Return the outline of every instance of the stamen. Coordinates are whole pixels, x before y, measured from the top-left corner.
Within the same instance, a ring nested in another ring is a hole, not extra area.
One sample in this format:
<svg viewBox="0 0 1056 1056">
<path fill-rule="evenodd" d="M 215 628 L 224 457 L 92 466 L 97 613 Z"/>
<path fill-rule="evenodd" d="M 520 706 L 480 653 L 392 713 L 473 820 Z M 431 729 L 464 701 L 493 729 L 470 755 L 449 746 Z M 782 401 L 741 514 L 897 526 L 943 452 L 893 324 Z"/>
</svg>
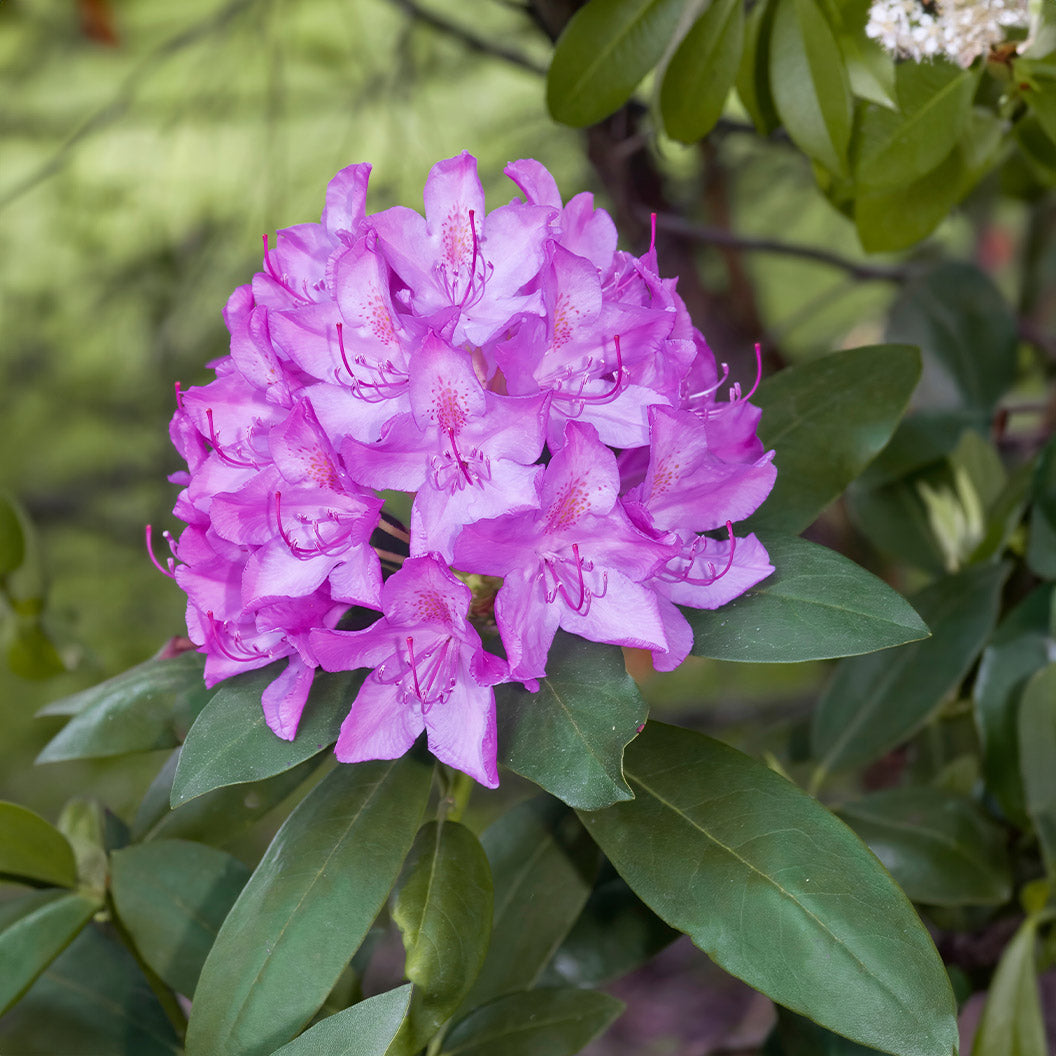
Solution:
<svg viewBox="0 0 1056 1056">
<path fill-rule="evenodd" d="M 418 698 L 420 702 L 424 704 L 418 679 L 413 647 L 413 637 L 408 636 L 406 640 L 409 658 L 409 663 L 415 690 L 415 694 Z"/>
<path fill-rule="evenodd" d="M 468 483 L 472 484 L 473 481 L 467 464 L 459 453 L 455 437 L 455 432 L 453 428 L 448 431 L 448 436 L 451 443 L 452 452 L 463 475 Z M 470 215 L 472 216 L 472 210 Z"/>
<path fill-rule="evenodd" d="M 176 381 L 174 385 L 175 391 L 176 403 L 178 411 L 183 412 L 183 396 L 180 382 Z"/>
<path fill-rule="evenodd" d="M 153 550 L 152 541 L 152 526 L 148 523 L 145 527 L 145 537 L 146 545 L 149 557 L 152 563 L 162 574 L 174 579 L 175 562 L 174 557 L 167 558 L 167 569 L 162 567 L 158 561 Z M 173 546 L 171 533 L 164 531 L 163 536 L 169 544 L 171 550 Z"/>
<path fill-rule="evenodd" d="M 475 224 L 475 211 L 471 209 L 468 212 L 471 230 L 472 246 L 472 255 L 470 271 L 465 290 L 459 305 L 460 308 L 464 308 L 471 292 L 473 290 L 477 264 L 479 247 Z"/>
<path fill-rule="evenodd" d="M 217 629 L 219 624 L 211 610 L 206 613 L 208 629 L 211 633 L 211 644 L 221 653 L 229 659 L 237 663 L 251 662 L 271 655 L 269 651 L 259 649 L 255 646 L 247 647 L 238 633 L 234 632 L 231 636 L 235 648 L 243 650 L 242 655 L 238 655 L 224 644 Z"/>
<path fill-rule="evenodd" d="M 651 233 L 649 251 L 650 253 L 654 252 L 656 244 L 657 224 L 657 214 L 653 211 L 650 216 Z"/>
<path fill-rule="evenodd" d="M 257 468 L 257 463 L 240 460 L 224 453 L 214 426 L 212 408 L 207 408 L 206 415 L 208 424 L 209 440 L 219 458 L 228 465 L 239 468 Z"/>
<path fill-rule="evenodd" d="M 319 528 L 319 521 L 312 522 L 312 530 L 318 545 L 311 548 L 303 547 L 294 542 L 288 534 L 282 522 L 281 505 L 281 492 L 275 491 L 276 522 L 280 536 L 293 555 L 300 560 L 307 560 L 321 556 L 333 556 L 349 549 L 349 529 L 339 533 L 336 537 L 329 541 L 324 540 Z M 329 510 L 324 520 L 334 524 L 341 530 L 340 515 Z M 298 518 L 305 524 L 309 523 L 306 518 Z"/>
<path fill-rule="evenodd" d="M 615 378 L 609 391 L 599 394 L 584 394 L 583 390 L 589 381 L 600 380 L 581 376 L 589 371 L 593 363 L 592 359 L 588 357 L 580 373 L 579 388 L 577 392 L 562 392 L 558 387 L 552 388 L 553 398 L 567 400 L 572 404 L 567 413 L 572 417 L 579 417 L 585 404 L 599 405 L 608 403 L 617 398 L 624 384 L 626 374 L 622 359 L 622 354 L 619 335 L 614 335 L 616 354 Z M 566 379 L 571 380 L 574 371 L 570 367 L 566 373 Z"/>
<path fill-rule="evenodd" d="M 707 565 L 709 577 L 692 577 L 688 573 L 696 557 L 696 549 L 702 539 L 706 545 L 706 537 L 699 536 L 694 541 L 690 561 L 685 570 L 679 574 L 675 574 L 675 578 L 690 585 L 709 586 L 727 574 L 732 567 L 736 546 L 736 540 L 734 536 L 731 521 L 726 521 L 726 528 L 730 545 L 730 550 L 726 564 L 722 571 L 716 573 L 715 567 L 711 562 Z"/>
</svg>

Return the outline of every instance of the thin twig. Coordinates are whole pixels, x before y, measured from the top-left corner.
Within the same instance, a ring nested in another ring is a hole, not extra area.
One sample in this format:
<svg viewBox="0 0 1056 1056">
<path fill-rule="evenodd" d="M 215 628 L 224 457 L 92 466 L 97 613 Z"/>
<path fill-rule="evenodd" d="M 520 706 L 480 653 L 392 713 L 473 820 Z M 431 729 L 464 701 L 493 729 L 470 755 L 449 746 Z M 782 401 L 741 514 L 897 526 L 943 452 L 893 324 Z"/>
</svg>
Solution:
<svg viewBox="0 0 1056 1056">
<path fill-rule="evenodd" d="M 872 265 L 859 262 L 813 246 L 735 234 L 725 229 L 696 224 L 674 214 L 657 214 L 657 227 L 699 242 L 744 251 L 796 257 L 837 268 L 860 280 L 874 280 L 901 283 L 908 279 L 911 269 L 904 265 Z"/>
<path fill-rule="evenodd" d="M 196 23 L 165 41 L 152 51 L 126 76 L 112 99 L 87 118 L 59 147 L 51 157 L 0 195 L 0 209 L 5 208 L 41 182 L 59 172 L 76 146 L 83 140 L 106 127 L 123 115 L 135 98 L 135 92 L 140 82 L 156 72 L 162 62 L 229 22 L 245 9 L 257 4 L 260 0 L 234 0 L 207 18 Z"/>
<path fill-rule="evenodd" d="M 521 53 L 503 47 L 491 41 L 476 36 L 464 27 L 420 6 L 415 0 L 389 0 L 389 2 L 415 19 L 459 41 L 471 50 L 491 57 L 500 59 L 510 64 L 540 76 L 545 76 L 546 69 Z"/>
</svg>

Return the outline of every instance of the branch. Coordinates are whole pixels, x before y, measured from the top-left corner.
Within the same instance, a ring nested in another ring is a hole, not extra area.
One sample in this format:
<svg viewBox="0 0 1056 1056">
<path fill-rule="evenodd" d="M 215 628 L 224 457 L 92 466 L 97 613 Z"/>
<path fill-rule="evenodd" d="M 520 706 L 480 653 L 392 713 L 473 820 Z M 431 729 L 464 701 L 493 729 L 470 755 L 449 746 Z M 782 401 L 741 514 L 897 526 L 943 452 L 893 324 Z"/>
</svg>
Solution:
<svg viewBox="0 0 1056 1056">
<path fill-rule="evenodd" d="M 657 227 L 699 242 L 746 252 L 755 252 L 796 257 L 837 268 L 860 280 L 889 281 L 899 283 L 906 282 L 912 270 L 905 265 L 873 265 L 862 263 L 816 247 L 761 238 L 737 235 L 725 229 L 695 224 L 676 215 L 663 213 L 656 216 Z"/>
<path fill-rule="evenodd" d="M 474 35 L 469 30 L 422 7 L 414 0 L 388 0 L 392 5 L 402 10 L 412 18 L 425 24 L 436 30 L 457 40 L 471 50 L 487 56 L 500 59 L 510 64 L 540 76 L 546 76 L 546 68 L 537 64 L 525 55 Z"/>
</svg>

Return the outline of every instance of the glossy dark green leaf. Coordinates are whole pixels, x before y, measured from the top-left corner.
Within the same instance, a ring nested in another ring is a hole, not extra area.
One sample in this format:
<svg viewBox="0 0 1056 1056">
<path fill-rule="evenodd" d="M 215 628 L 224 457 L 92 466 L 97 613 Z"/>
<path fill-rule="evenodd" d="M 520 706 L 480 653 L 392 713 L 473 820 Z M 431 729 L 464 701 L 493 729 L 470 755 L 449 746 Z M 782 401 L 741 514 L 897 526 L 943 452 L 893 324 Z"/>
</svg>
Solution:
<svg viewBox="0 0 1056 1056">
<path fill-rule="evenodd" d="M 1023 690 L 1031 676 L 1049 662 L 1049 622 L 1055 587 L 1048 585 L 1036 589 L 1004 618 L 983 652 L 973 690 L 975 717 L 981 744 L 983 772 L 988 791 L 995 796 L 1002 809 L 1015 824 L 1024 827 L 1028 824 L 1019 762 L 1018 714 Z"/>
<path fill-rule="evenodd" d="M 29 893 L 0 904 L 0 965 L 4 966 L 0 976 L 0 1016 L 8 1010 L 57 956 L 68 946 L 101 906 L 100 899 L 77 892 L 47 890 Z"/>
<path fill-rule="evenodd" d="M 513 683 L 496 687 L 499 762 L 575 808 L 594 809 L 631 796 L 622 774 L 622 752 L 646 718 L 647 708 L 625 666 L 620 648 L 590 642 L 559 630 L 549 653 L 547 677 L 541 680 L 538 693 L 529 693 Z"/>
<path fill-rule="evenodd" d="M 344 765 L 333 771 L 300 803 L 279 830 L 224 923 L 201 972 L 187 1038 L 187 1056 L 264 1056 L 291 1039 L 320 1007 L 384 903 L 417 830 L 430 788 L 432 769 L 410 755 L 396 761 Z"/>
<path fill-rule="evenodd" d="M 1027 563 L 1032 572 L 1041 577 L 1052 580 L 1056 578 L 1056 522 L 1051 522 L 1040 508 L 1036 507 L 1031 511 L 1027 555 Z"/>
<path fill-rule="evenodd" d="M 856 478 L 891 438 L 921 374 L 917 349 L 896 345 L 880 345 L 846 350 L 784 370 L 762 382 L 753 401 L 763 410 L 759 431 L 764 446 L 774 449 L 778 474 L 772 494 L 749 522 L 750 528 L 798 534 Z"/>
<path fill-rule="evenodd" d="M 291 768 L 332 745 L 364 676 L 362 672 L 317 673 L 294 741 L 284 741 L 267 727 L 261 705 L 261 694 L 277 674 L 273 667 L 225 681 L 209 702 L 187 735 L 173 784 L 171 802 L 174 807 L 220 787 L 268 778 Z"/>
<path fill-rule="evenodd" d="M 944 577 L 915 596 L 912 603 L 931 630 L 931 638 L 901 647 L 894 652 L 842 660 L 814 712 L 811 733 L 812 749 L 820 774 L 863 764 L 879 757 L 917 731 L 934 713 L 965 676 L 989 636 L 997 617 L 1001 589 L 1010 570 L 1007 565 L 974 566 L 956 575 Z"/>
<path fill-rule="evenodd" d="M 852 122 L 852 100 L 846 68 L 832 28 L 816 0 L 782 0 L 776 8 L 770 42 L 771 87 L 779 116 L 794 143 L 833 174 L 846 175 Z"/>
<path fill-rule="evenodd" d="M 611 114 L 627 101 L 642 78 L 660 59 L 677 27 L 685 0 L 591 0 L 575 13 L 557 42 L 547 80 L 547 102 L 551 115 L 559 122 L 578 127 L 594 124 Z"/>
<path fill-rule="evenodd" d="M 615 874 L 597 885 L 590 897 L 582 913 L 558 950 L 540 981 L 542 985 L 600 986 L 618 978 L 641 966 L 680 936 L 680 932 L 668 926 L 637 897 L 622 878 Z"/>
<path fill-rule="evenodd" d="M 481 1007 L 457 1024 L 445 1040 L 441 1052 L 442 1056 L 557 1056 L 573 1056 L 610 1025 L 623 1010 L 623 1003 L 607 994 L 588 990 L 566 989 L 539 989 L 511 994 Z"/>
<path fill-rule="evenodd" d="M 0 801 L 0 877 L 9 877 L 22 882 L 38 883 L 72 887 L 77 883 L 76 864 L 72 848 L 65 836 L 39 815 L 18 804 Z"/>
<path fill-rule="evenodd" d="M 21 566 L 25 557 L 25 541 L 21 518 L 17 506 L 6 494 L 0 492 L 0 576 L 4 576 Z"/>
<path fill-rule="evenodd" d="M 972 1056 L 1047 1056 L 1048 1052 L 1039 996 L 1035 959 L 1037 920 L 1028 916 L 1005 949 L 992 981 L 983 1013 L 978 1025 L 972 1049 Z"/>
<path fill-rule="evenodd" d="M 763 1056 L 873 1056 L 876 1051 L 833 1033 L 804 1017 L 779 1007 L 777 1024 L 763 1051 Z"/>
<path fill-rule="evenodd" d="M 244 864 L 223 851 L 189 841 L 169 840 L 133 845 L 111 855 L 111 889 L 117 913 L 146 963 L 174 990 L 191 998 L 202 966 L 223 921 L 251 873 Z"/>
<path fill-rule="evenodd" d="M 495 894 L 491 941 L 483 969 L 461 1006 L 467 1011 L 507 992 L 533 987 L 586 904 L 598 867 L 598 850 L 573 813 L 552 797 L 540 797 L 522 802 L 506 812 L 485 831 L 481 839 L 491 870 Z"/>
<path fill-rule="evenodd" d="M 101 684 L 45 707 L 41 715 L 70 714 L 74 717 L 49 743 L 38 756 L 37 762 L 52 762 L 81 758 L 101 757 L 174 747 L 180 744 L 194 720 L 213 693 L 202 682 L 203 658 L 196 653 L 187 652 L 170 659 L 147 661 Z"/>
<path fill-rule="evenodd" d="M 968 799 L 934 788 L 903 788 L 878 791 L 839 807 L 839 816 L 865 841 L 913 901 L 935 906 L 1002 904 L 1011 896 L 1011 877 L 1006 850 L 1007 834 Z"/>
<path fill-rule="evenodd" d="M 182 1046 L 140 969 L 130 954 L 96 925 L 85 928 L 65 952 L 56 959 L 15 1007 L 0 1019 L 0 1051 L 7 1056 L 148 1056 L 182 1056 Z"/>
<path fill-rule="evenodd" d="M 272 1056 L 385 1056 L 407 1011 L 412 989 L 409 984 L 374 996 L 321 1021 L 294 1040 L 275 1052 Z"/>
<path fill-rule="evenodd" d="M 151 785 L 134 818 L 131 834 L 136 841 L 159 839 L 187 839 L 221 845 L 230 842 L 297 790 L 327 759 L 321 752 L 290 769 L 265 780 L 221 787 L 197 797 L 174 809 L 170 808 L 171 789 L 181 752 L 178 748 L 169 758 Z"/>
<path fill-rule="evenodd" d="M 693 655 L 736 661 L 782 663 L 847 656 L 887 648 L 925 637 L 929 630 L 910 604 L 882 581 L 834 551 L 799 538 L 763 536 L 775 572 L 756 587 L 718 610 L 683 610 L 694 632 Z"/>
<path fill-rule="evenodd" d="M 1056 524 L 1056 437 L 1052 437 L 1043 449 L 1036 466 L 1033 484 L 1034 497 L 1036 505 L 1051 523 Z"/>
<path fill-rule="evenodd" d="M 677 48 L 663 73 L 659 96 L 660 108 L 666 133 L 674 138 L 688 143 L 704 137 L 718 121 L 740 65 L 744 41 L 745 12 L 742 0 L 713 0 Z"/>
<path fill-rule="evenodd" d="M 453 821 L 427 823 L 418 834 L 392 907 L 392 918 L 400 929 L 406 953 L 405 976 L 415 985 L 409 1010 L 391 1051 L 393 1056 L 416 1053 L 461 1004 L 482 969 L 491 932 L 493 901 L 492 879 L 486 855 L 476 836 L 467 828 Z"/>
<path fill-rule="evenodd" d="M 864 105 L 858 116 L 855 180 L 861 190 L 888 190 L 908 185 L 930 173 L 951 153 L 969 122 L 971 102 L 978 79 L 978 71 L 965 69 L 942 60 L 924 63 L 905 62 L 897 64 L 895 73 L 898 110 L 872 104 Z"/>
<path fill-rule="evenodd" d="M 926 274 L 905 285 L 892 307 L 887 330 L 888 339 L 917 345 L 947 373 L 962 395 L 967 406 L 983 410 L 992 409 L 1014 379 L 1018 333 L 1015 316 L 992 280 L 978 268 L 970 264 L 950 261 L 939 264 Z"/>
<path fill-rule="evenodd" d="M 672 926 L 684 932 L 720 966 L 778 1002 L 851 1039 L 902 1056 L 948 1056 L 956 1047 L 955 1003 L 945 969 L 927 933 L 904 894 L 856 836 L 814 799 L 763 765 L 717 741 L 688 730 L 651 723 L 627 752 L 626 771 L 636 799 L 580 816 L 614 866 L 643 901 Z"/>
<path fill-rule="evenodd" d="M 1019 713 L 1019 740 L 1021 769 L 1027 810 L 1032 820 L 1051 877 L 1056 878 L 1056 660 L 1035 673 L 1024 688 Z"/>
<path fill-rule="evenodd" d="M 773 100 L 769 77 L 770 65 L 769 61 L 770 43 L 776 3 L 772 0 L 760 0 L 747 11 L 742 57 L 736 76 L 737 95 L 760 135 L 769 135 L 780 126 L 780 121 Z"/>
</svg>

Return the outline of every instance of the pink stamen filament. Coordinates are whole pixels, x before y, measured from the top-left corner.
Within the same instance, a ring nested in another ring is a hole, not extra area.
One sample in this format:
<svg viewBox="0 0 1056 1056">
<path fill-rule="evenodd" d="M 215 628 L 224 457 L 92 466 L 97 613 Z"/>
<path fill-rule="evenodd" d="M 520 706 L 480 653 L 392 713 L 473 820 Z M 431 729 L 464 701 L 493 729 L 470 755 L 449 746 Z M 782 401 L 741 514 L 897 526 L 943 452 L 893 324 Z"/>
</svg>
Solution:
<svg viewBox="0 0 1056 1056">
<path fill-rule="evenodd" d="M 147 550 L 151 561 L 158 570 L 160 572 L 170 578 L 175 578 L 175 561 L 174 556 L 167 559 L 167 569 L 162 567 L 155 555 L 152 544 L 152 526 L 148 523 L 145 527 L 145 537 Z M 163 537 L 174 552 L 171 532 L 165 531 Z"/>
<path fill-rule="evenodd" d="M 312 522 L 312 529 L 319 546 L 312 548 L 301 547 L 289 536 L 282 522 L 281 503 L 281 491 L 274 492 L 276 518 L 279 535 L 294 556 L 300 560 L 306 560 L 321 556 L 333 556 L 348 549 L 350 544 L 348 536 L 350 530 L 347 530 L 328 542 L 323 539 L 319 529 L 319 521 Z M 325 519 L 341 528 L 340 515 L 329 511 Z M 308 524 L 307 520 L 303 518 L 302 523 Z"/>
<path fill-rule="evenodd" d="M 451 641 L 450 637 L 444 639 L 439 645 L 435 645 L 421 656 L 416 659 L 414 651 L 414 640 L 411 635 L 406 638 L 409 667 L 414 687 L 414 693 L 422 706 L 423 713 L 427 713 L 435 702 L 445 700 L 454 686 L 455 678 L 449 678 L 446 685 L 437 692 L 434 688 L 443 671 Z M 417 668 L 418 661 L 423 663 L 423 675 L 420 683 Z M 425 687 L 424 694 L 422 687 L 423 683 Z"/>
<path fill-rule="evenodd" d="M 708 577 L 694 577 L 689 575 L 689 571 L 696 559 L 698 547 L 702 544 L 706 547 L 707 538 L 703 536 L 697 536 L 691 546 L 688 563 L 683 571 L 679 573 L 671 572 L 672 579 L 696 586 L 707 586 L 711 585 L 726 575 L 732 567 L 736 546 L 736 540 L 734 536 L 731 521 L 726 521 L 726 527 L 730 548 L 725 567 L 720 572 L 716 572 L 714 564 L 708 562 L 707 567 L 709 573 Z"/>
<path fill-rule="evenodd" d="M 180 382 L 176 381 L 174 386 L 177 410 L 181 412 L 184 410 L 183 405 L 183 396 Z"/>
<path fill-rule="evenodd" d="M 582 377 L 582 374 L 590 369 L 592 362 L 589 357 L 580 374 L 580 386 L 578 392 L 563 392 L 557 388 L 553 388 L 553 398 L 568 400 L 574 405 L 587 404 L 601 405 L 612 401 L 618 396 L 624 385 L 625 376 L 619 335 L 615 335 L 616 363 L 612 388 L 607 392 L 599 394 L 584 394 L 583 389 L 588 382 L 596 379 Z M 582 413 L 582 406 L 569 412 L 574 417 Z M 572 374 L 571 367 L 565 377 L 571 380 Z"/>
<path fill-rule="evenodd" d="M 280 275 L 273 265 L 270 258 L 271 250 L 269 247 L 269 238 L 266 233 L 262 236 L 264 247 L 264 263 L 269 275 L 274 281 L 291 295 L 299 300 L 306 302 L 310 302 L 311 298 L 303 294 L 299 293 L 290 286 L 286 274 Z"/>
<path fill-rule="evenodd" d="M 448 437 L 450 441 L 453 455 L 458 465 L 460 470 L 468 483 L 472 484 L 473 480 L 467 464 L 462 457 L 457 447 L 455 429 L 448 429 Z"/>
<path fill-rule="evenodd" d="M 230 633 L 235 648 L 243 651 L 242 655 L 238 655 L 225 645 L 221 638 L 218 628 L 226 628 L 226 623 L 222 625 L 216 620 L 211 610 L 206 613 L 208 629 L 210 633 L 211 643 L 217 650 L 229 659 L 237 663 L 250 662 L 272 656 L 270 651 L 260 649 L 255 646 L 247 647 L 237 632 Z"/>
<path fill-rule="evenodd" d="M 234 457 L 224 452 L 214 426 L 212 409 L 208 408 L 206 412 L 208 427 L 208 439 L 217 455 L 224 463 L 237 468 L 257 468 L 257 464 Z"/>
<path fill-rule="evenodd" d="M 459 307 L 465 307 L 466 303 L 473 288 L 475 279 L 479 248 L 478 239 L 475 226 L 475 211 L 471 209 L 469 212 L 469 220 L 471 229 L 472 247 L 472 256 L 469 277 Z"/>
<path fill-rule="evenodd" d="M 593 572 L 594 564 L 580 557 L 578 543 L 573 543 L 572 548 L 576 566 L 576 574 L 579 590 L 579 599 L 573 602 L 559 572 L 561 565 L 567 563 L 567 559 L 562 560 L 551 557 L 543 558 L 544 599 L 551 604 L 559 595 L 573 611 L 583 616 L 588 616 L 592 599 L 604 597 L 607 592 L 607 573 L 602 573 L 602 589 L 593 593 L 586 585 L 583 571 Z M 553 587 L 546 587 L 546 573 L 547 569 L 553 578 Z"/>
<path fill-rule="evenodd" d="M 409 378 L 406 373 L 397 369 L 391 360 L 387 360 L 380 366 L 369 364 L 361 354 L 354 357 L 351 364 L 348 359 L 343 340 L 343 323 L 339 322 L 336 325 L 340 357 L 350 379 L 352 388 L 356 395 L 368 402 L 379 402 L 397 395 L 407 385 Z M 352 363 L 365 370 L 374 372 L 380 379 L 375 382 L 365 381 L 358 376 L 352 367 Z M 386 380 L 385 372 L 395 375 L 395 380 Z M 334 370 L 335 381 L 341 382 L 339 371 Z M 368 395 L 363 389 L 371 389 L 376 390 Z M 386 393 L 382 392 L 383 388 L 391 391 Z"/>
</svg>

